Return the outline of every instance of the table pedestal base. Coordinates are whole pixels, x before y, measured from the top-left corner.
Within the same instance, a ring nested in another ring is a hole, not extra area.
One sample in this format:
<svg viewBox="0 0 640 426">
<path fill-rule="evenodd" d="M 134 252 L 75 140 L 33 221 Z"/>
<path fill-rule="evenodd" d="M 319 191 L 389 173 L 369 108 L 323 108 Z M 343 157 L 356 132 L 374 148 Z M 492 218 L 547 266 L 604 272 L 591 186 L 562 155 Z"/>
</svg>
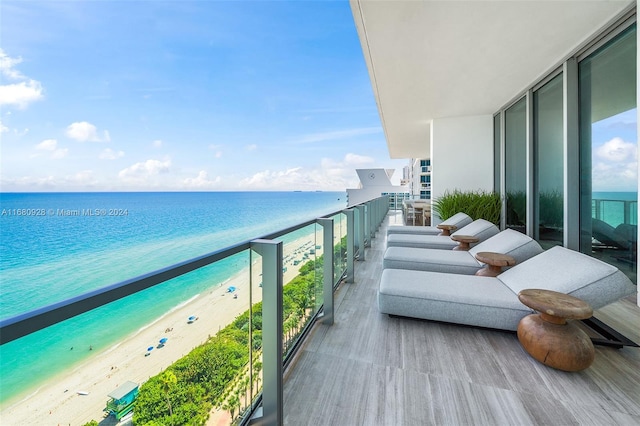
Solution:
<svg viewBox="0 0 640 426">
<path fill-rule="evenodd" d="M 588 368 L 594 360 L 595 354 L 594 346 L 587 334 L 571 321 L 562 324 L 545 321 L 539 314 L 533 314 L 523 318 L 518 325 L 517 333 L 519 341 L 525 349 L 533 358 L 546 365 L 564 371 L 579 371 Z"/>
</svg>

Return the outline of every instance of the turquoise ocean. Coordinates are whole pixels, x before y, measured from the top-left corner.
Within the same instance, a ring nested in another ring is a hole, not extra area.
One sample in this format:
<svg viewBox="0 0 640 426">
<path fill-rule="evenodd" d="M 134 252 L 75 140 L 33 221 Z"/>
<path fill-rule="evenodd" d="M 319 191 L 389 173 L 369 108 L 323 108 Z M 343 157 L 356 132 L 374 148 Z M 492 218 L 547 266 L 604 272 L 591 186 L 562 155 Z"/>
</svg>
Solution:
<svg viewBox="0 0 640 426">
<path fill-rule="evenodd" d="M 236 192 L 154 193 L 0 193 L 0 318 L 5 319 L 217 250 L 280 230 L 346 208 L 346 192 Z M 112 348 L 124 337 L 142 329 L 170 310 L 187 302 L 211 286 L 220 285 L 247 262 L 232 259 L 186 275 L 0 347 L 0 404 L 4 405 L 35 392 L 41 383 L 75 366 L 93 354 Z M 94 351 L 69 349 L 90 347 Z"/>
<path fill-rule="evenodd" d="M 625 208 L 629 210 L 629 216 L 630 224 L 637 225 L 637 210 L 638 192 L 599 192 L 593 191 L 592 196 L 593 200 L 600 200 L 601 209 L 600 214 L 602 220 L 615 227 L 625 222 Z"/>
</svg>

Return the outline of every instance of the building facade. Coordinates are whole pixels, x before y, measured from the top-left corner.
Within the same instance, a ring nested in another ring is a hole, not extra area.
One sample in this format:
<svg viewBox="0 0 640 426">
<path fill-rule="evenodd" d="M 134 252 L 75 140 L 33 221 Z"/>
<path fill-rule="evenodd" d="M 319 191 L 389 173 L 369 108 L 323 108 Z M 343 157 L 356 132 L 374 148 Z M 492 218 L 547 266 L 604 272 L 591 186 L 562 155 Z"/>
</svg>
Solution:
<svg viewBox="0 0 640 426">
<path fill-rule="evenodd" d="M 501 228 L 511 228 L 530 235 L 546 247 L 561 245 L 599 258 L 618 267 L 636 283 L 638 224 L 637 196 L 638 180 L 637 144 L 638 124 L 638 88 L 637 1 L 463 2 L 370 2 L 354 0 L 351 4 L 392 158 L 428 158 L 439 166 L 429 176 L 430 196 L 435 199 L 449 189 L 498 191 L 504 198 Z"/>
</svg>

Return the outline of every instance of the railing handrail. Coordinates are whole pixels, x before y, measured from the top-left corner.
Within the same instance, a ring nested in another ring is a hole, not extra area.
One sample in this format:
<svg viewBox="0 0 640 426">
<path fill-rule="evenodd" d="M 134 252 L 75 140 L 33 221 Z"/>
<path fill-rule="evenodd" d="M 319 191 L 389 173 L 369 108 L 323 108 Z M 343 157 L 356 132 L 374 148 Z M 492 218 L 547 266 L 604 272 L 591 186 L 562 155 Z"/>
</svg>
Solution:
<svg viewBox="0 0 640 426">
<path fill-rule="evenodd" d="M 274 239 L 316 223 L 319 218 L 331 217 L 343 213 L 343 209 L 279 230 L 261 237 L 254 238 L 163 268 L 142 275 L 112 284 L 42 307 L 0 320 L 0 346 L 50 326 L 123 298 L 224 259 L 251 248 L 251 241 L 258 239 Z"/>
</svg>

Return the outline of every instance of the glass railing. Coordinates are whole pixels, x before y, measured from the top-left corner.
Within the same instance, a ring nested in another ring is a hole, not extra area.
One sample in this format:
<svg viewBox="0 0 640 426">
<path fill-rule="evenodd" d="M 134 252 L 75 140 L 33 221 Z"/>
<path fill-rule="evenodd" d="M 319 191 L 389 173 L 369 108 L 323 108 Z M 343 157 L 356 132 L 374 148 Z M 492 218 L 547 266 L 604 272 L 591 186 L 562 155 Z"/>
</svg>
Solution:
<svg viewBox="0 0 640 426">
<path fill-rule="evenodd" d="M 49 412 L 52 423 L 83 424 L 114 412 L 109 395 L 116 395 L 124 382 L 140 384 L 132 416 L 135 424 L 203 424 L 207 420 L 214 423 L 245 424 L 258 417 L 269 422 L 282 422 L 283 371 L 316 321 L 333 324 L 333 292 L 342 283 L 354 281 L 354 259 L 364 260 L 364 251 L 389 209 L 389 197 L 382 197 L 348 209 L 215 252 L 33 311 L 0 321 L 0 349 L 12 362 L 3 362 L 3 392 L 15 392 L 29 380 L 52 368 L 67 371 L 56 381 L 33 393 L 33 387 L 23 387 L 21 398 L 30 398 L 30 405 Z M 20 413 L 3 409 L 2 419 L 9 424 L 28 423 L 30 418 L 20 418 Z M 168 295 L 178 291 L 188 296 L 186 302 L 178 306 L 170 305 Z M 123 327 L 131 331 L 128 338 L 114 343 L 109 335 Z M 50 349 L 40 358 L 29 356 L 31 348 L 46 346 Z M 55 393 L 68 401 L 64 412 L 57 411 Z"/>
<path fill-rule="evenodd" d="M 637 200 L 605 199 L 594 199 L 592 201 L 592 242 L 591 249 L 594 254 L 618 267 L 634 281 L 636 281 L 637 257 L 637 240 L 638 236 L 637 225 L 638 214 L 637 209 L 638 205 Z"/>
<path fill-rule="evenodd" d="M 595 219 L 601 220 L 614 227 L 624 224 L 631 225 L 637 225 L 637 200 L 624 200 L 602 199 L 592 199 L 592 217 Z"/>
</svg>

